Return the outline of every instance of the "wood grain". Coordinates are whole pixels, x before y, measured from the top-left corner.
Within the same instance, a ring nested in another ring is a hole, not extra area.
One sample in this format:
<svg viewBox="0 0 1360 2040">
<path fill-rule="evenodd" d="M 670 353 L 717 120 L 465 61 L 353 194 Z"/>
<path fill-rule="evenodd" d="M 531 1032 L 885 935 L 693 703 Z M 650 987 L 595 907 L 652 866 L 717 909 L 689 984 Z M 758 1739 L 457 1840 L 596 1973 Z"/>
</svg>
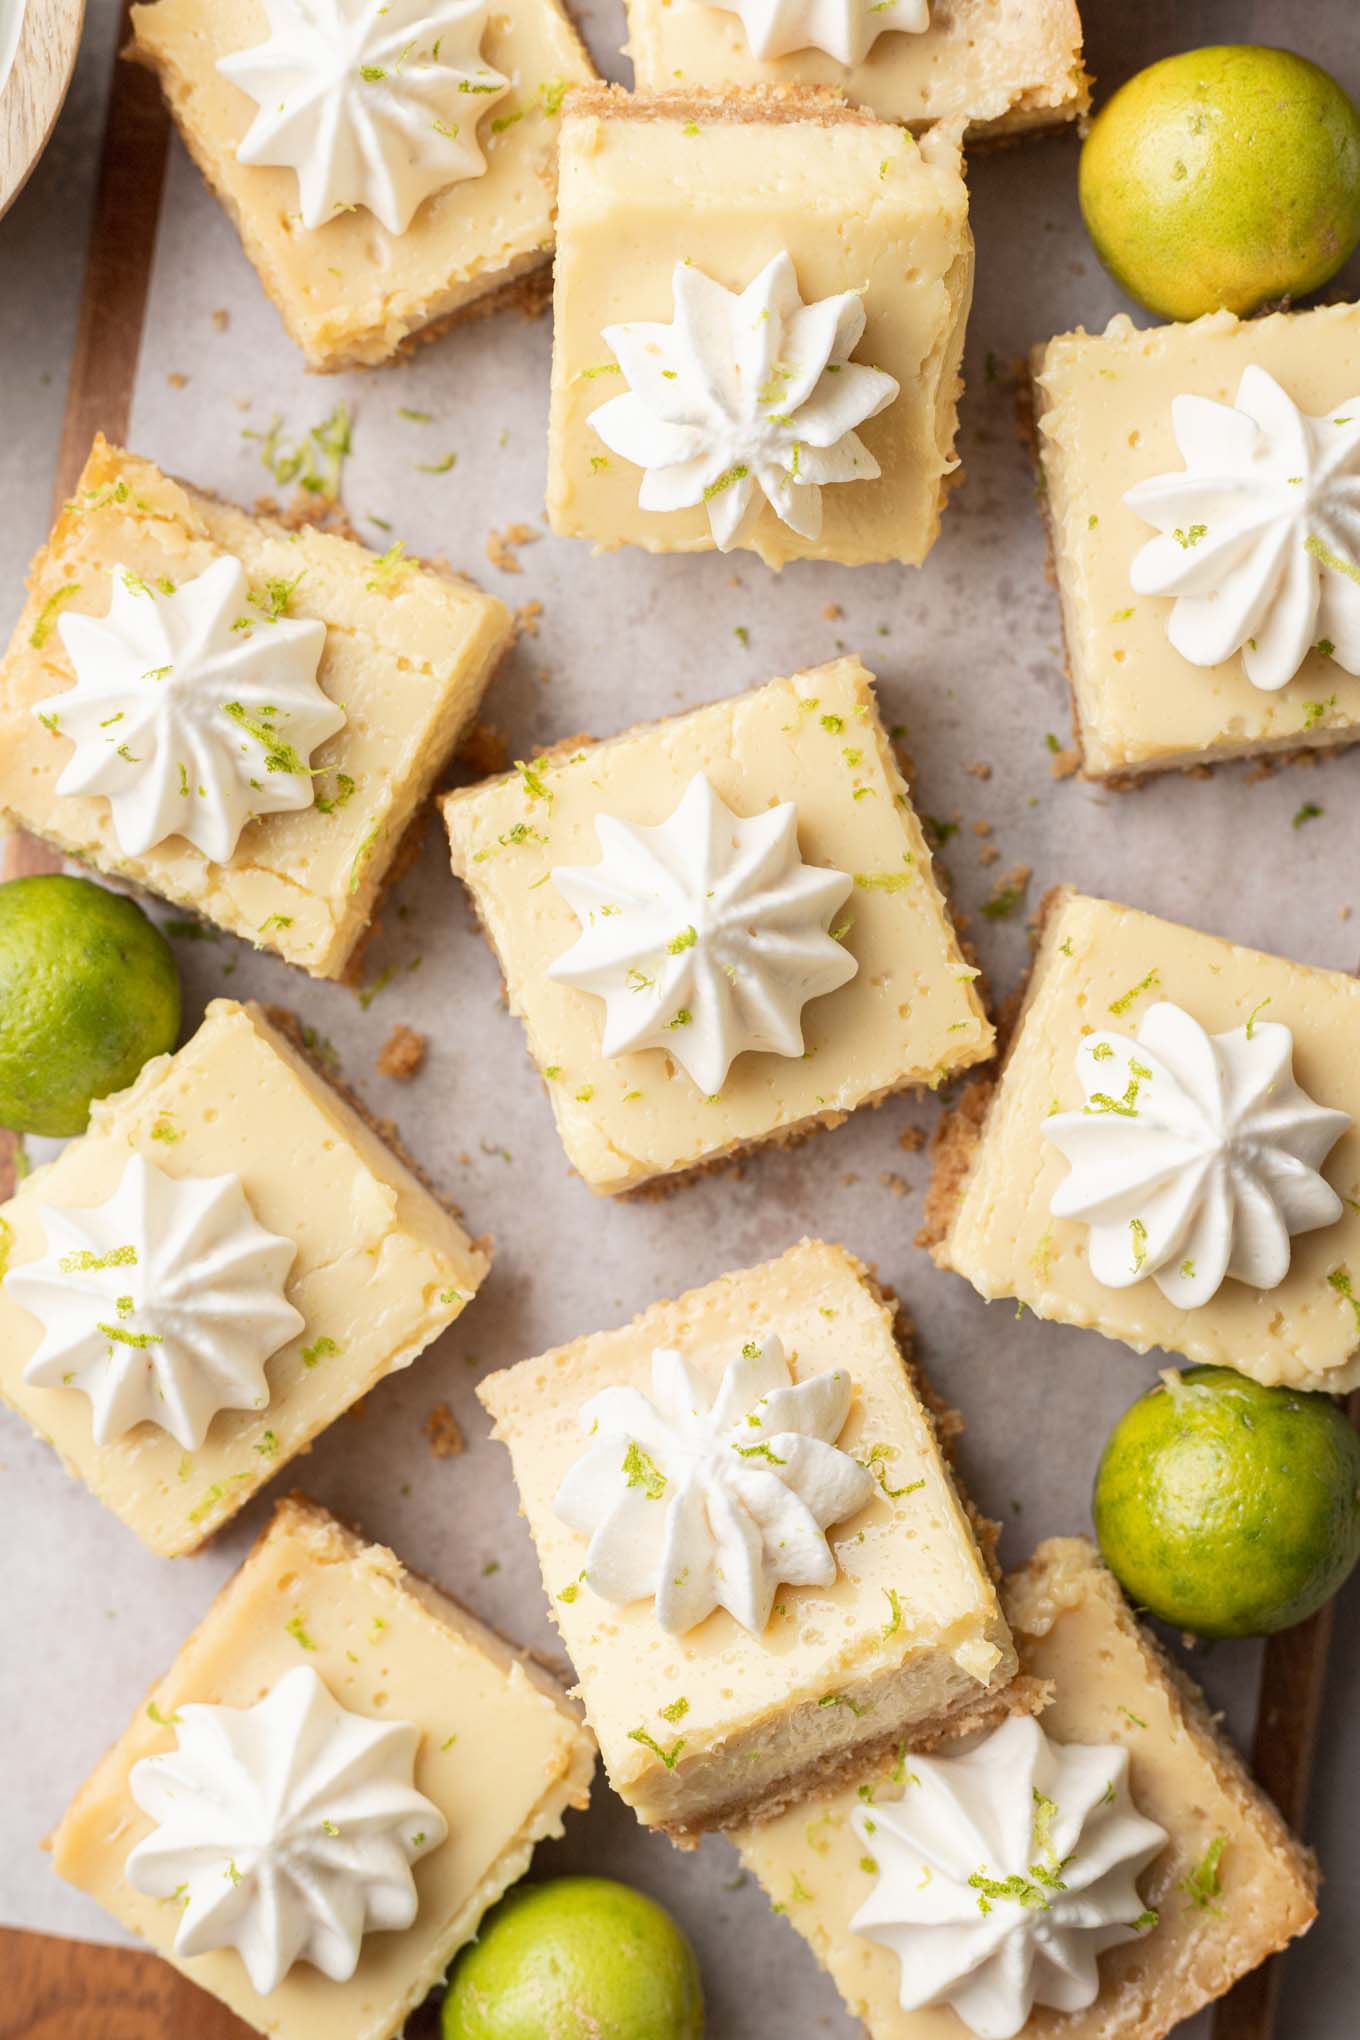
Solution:
<svg viewBox="0 0 1360 2040">
<path fill-rule="evenodd" d="M 6 212 L 23 187 L 44 150 L 71 82 L 84 19 L 84 0 L 27 0 L 13 66 L 0 94 L 0 217 Z"/>
<path fill-rule="evenodd" d="M 6 1987 L 0 1997 L 0 2040 L 190 2040 L 255 2040 L 254 2031 L 161 1959 L 149 1954 L 0 1929 L 0 1974 Z M 438 1998 L 431 1999 L 407 2021 L 404 2040 L 438 2040 Z"/>
</svg>

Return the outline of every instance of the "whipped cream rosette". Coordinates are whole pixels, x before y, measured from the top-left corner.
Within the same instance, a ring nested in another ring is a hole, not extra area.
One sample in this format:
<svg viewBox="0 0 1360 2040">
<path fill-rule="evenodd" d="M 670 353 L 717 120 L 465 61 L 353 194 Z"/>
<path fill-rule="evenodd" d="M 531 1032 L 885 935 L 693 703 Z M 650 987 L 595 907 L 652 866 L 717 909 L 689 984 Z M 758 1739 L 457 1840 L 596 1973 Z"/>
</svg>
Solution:
<svg viewBox="0 0 1360 2040">
<path fill-rule="evenodd" d="M 181 1703 L 173 1719 L 178 1748 L 134 1764 L 128 1784 L 135 1803 L 157 1824 L 126 1858 L 126 1877 L 135 1890 L 183 1905 L 174 1951 L 184 1958 L 235 1947 L 257 1992 L 271 1994 L 298 1960 L 307 1960 L 333 1981 L 344 1982 L 354 1974 L 365 1932 L 410 1928 L 420 1903 L 410 1865 L 445 1841 L 449 1826 L 439 1808 L 413 1786 L 413 1769 L 421 1731 L 410 1723 L 374 1720 L 344 1709 L 313 1670 L 301 1666 L 287 1672 L 253 1708 Z"/>
<path fill-rule="evenodd" d="M 669 1633 L 684 1634 L 721 1607 L 754 1634 L 765 1629 L 779 1584 L 830 1586 L 839 1570 L 825 1532 L 865 1506 L 876 1493 L 873 1474 L 837 1445 L 854 1393 L 849 1374 L 837 1369 L 794 1381 L 778 1337 L 750 1341 L 725 1370 L 716 1392 L 680 1352 L 663 1348 L 652 1353 L 652 1396 L 632 1387 L 607 1387 L 581 1407 L 578 1418 L 591 1443 L 560 1484 L 553 1506 L 561 1521 L 590 1539 L 584 1577 L 594 1592 L 616 1604 L 654 1598 L 658 1623 Z"/>
<path fill-rule="evenodd" d="M 1234 406 L 1190 394 L 1174 398 L 1171 419 L 1185 470 L 1148 478 L 1125 493 L 1124 502 L 1160 532 L 1136 554 L 1129 576 L 1135 593 L 1173 598 L 1166 631 L 1174 648 L 1195 666 L 1212 667 L 1240 654 L 1245 675 L 1260 690 L 1279 690 L 1295 676 L 1311 648 L 1323 651 L 1350 673 L 1360 673 L 1360 396 L 1320 418 L 1306 414 L 1267 371 L 1253 362 L 1243 372 Z"/>
<path fill-rule="evenodd" d="M 603 334 L 630 387 L 590 414 L 589 423 L 611 451 L 645 471 L 638 498 L 642 510 L 662 513 L 703 505 L 718 550 L 731 550 L 762 497 L 786 525 L 811 542 L 821 535 L 823 486 L 877 478 L 882 470 L 854 429 L 892 404 L 900 387 L 891 375 L 851 359 L 867 323 L 861 295 L 853 291 L 808 304 L 802 301 L 792 258 L 782 251 L 740 292 L 728 290 L 693 264 L 677 263 L 673 273 L 674 323 L 634 322 L 609 326 Z"/>
<path fill-rule="evenodd" d="M 362 205 L 393 235 L 405 234 L 423 201 L 458 181 L 483 175 L 487 164 L 477 137 L 478 122 L 510 91 L 510 81 L 485 61 L 480 52 L 489 17 L 485 0 L 263 0 L 270 31 L 266 42 L 219 59 L 217 70 L 257 102 L 258 110 L 235 153 L 242 164 L 289 168 L 297 174 L 302 224 L 311 231 Z"/>
<path fill-rule="evenodd" d="M 1121 1747 L 1062 1744 L 1030 1717 L 1011 1717 L 970 1750 L 953 1757 L 910 1755 L 902 1798 L 857 1806 L 852 1819 L 877 1881 L 850 1922 L 851 1930 L 890 1949 L 901 1962 L 900 2003 L 906 2012 L 946 2004 L 979 2040 L 1012 2040 L 1023 2031 L 1035 2004 L 1070 2014 L 1093 2004 L 1099 1992 L 1098 1958 L 1108 1950 L 1138 1938 L 1158 1923 L 1138 1893 L 1137 1880 L 1169 1840 L 1165 1829 L 1141 1816 L 1129 1794 L 1129 1753 Z"/>
<path fill-rule="evenodd" d="M 1227 1276 L 1264 1291 L 1282 1283 L 1290 1267 L 1291 1236 L 1332 1224 L 1342 1215 L 1342 1201 L 1320 1173 L 1324 1160 L 1351 1123 L 1350 1115 L 1315 1103 L 1293 1079 L 1291 1029 L 1257 1016 L 1230 1032 L 1211 1036 L 1186 1010 L 1161 1000 L 1145 1012 L 1135 1038 L 1105 1029 L 1085 1036 L 1077 1052 L 1077 1070 L 1086 1101 L 1079 1111 L 1054 1113 L 1043 1122 L 1043 1134 L 1064 1154 L 1072 1170 L 1051 1198 L 1052 1215 L 1088 1223 L 1090 1270 L 1105 1285 L 1121 1289 L 1149 1276 L 1174 1305 L 1189 1310 L 1209 1302 Z"/>
<path fill-rule="evenodd" d="M 719 1092 L 736 1057 L 751 1050 L 797 1057 L 805 1051 L 800 1017 L 804 1003 L 838 989 L 855 975 L 858 963 L 829 932 L 829 924 L 853 888 L 850 874 L 804 864 L 798 848 L 796 806 L 786 802 L 745 819 L 730 810 L 703 774 L 697 774 L 667 822 L 648 828 L 602 814 L 595 820 L 603 858 L 594 866 L 556 867 L 551 878 L 581 921 L 581 936 L 548 970 L 554 980 L 597 995 L 605 1004 L 603 1053 L 611 1057 L 652 1047 L 672 1055 L 706 1097 Z"/>
</svg>

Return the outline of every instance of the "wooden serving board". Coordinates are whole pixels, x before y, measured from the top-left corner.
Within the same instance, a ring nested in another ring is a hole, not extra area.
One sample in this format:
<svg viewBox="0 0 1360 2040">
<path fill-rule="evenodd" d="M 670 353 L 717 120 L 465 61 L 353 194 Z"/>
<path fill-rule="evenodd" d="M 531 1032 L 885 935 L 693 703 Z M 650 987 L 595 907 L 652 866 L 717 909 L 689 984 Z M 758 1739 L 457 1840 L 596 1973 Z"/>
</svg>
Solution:
<svg viewBox="0 0 1360 2040">
<path fill-rule="evenodd" d="M 58 506 L 71 494 L 96 429 L 120 444 L 126 437 L 153 257 L 169 131 L 168 117 L 150 75 L 115 59 L 89 252 L 53 495 Z M 185 2040 L 247 2040 L 250 2029 L 155 1956 L 0 1928 L 0 2040 Z M 1256 1774 L 1296 1831 L 1304 1826 L 1333 1621 L 1331 1608 L 1271 1641 L 1264 1654 L 1253 1757 Z M 1213 2040 L 1274 2040 L 1281 1965 L 1277 1958 L 1247 1978 L 1214 2008 Z M 0 878 L 60 869 L 60 861 L 45 845 L 18 834 L 0 841 Z M 12 1193 L 15 1139 L 0 1128 L 0 1199 Z M 432 2002 L 406 2025 L 407 2040 L 436 2040 L 438 2025 Z M 1351 1418 L 1360 1421 L 1360 1395 L 1352 1399 Z"/>
<path fill-rule="evenodd" d="M 0 217 L 11 206 L 44 151 L 69 86 L 79 46 L 85 11 L 84 0 L 26 0 L 13 66 L 0 89 Z"/>
</svg>

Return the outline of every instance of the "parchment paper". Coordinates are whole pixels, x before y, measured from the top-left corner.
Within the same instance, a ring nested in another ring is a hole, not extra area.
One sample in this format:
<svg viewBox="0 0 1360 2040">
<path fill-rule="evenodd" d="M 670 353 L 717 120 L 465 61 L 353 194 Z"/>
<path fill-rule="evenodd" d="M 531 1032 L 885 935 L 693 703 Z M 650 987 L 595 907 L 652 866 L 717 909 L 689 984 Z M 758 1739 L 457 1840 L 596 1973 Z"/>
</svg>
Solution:
<svg viewBox="0 0 1360 2040">
<path fill-rule="evenodd" d="M 541 603 L 483 711 L 517 754 L 582 729 L 602 735 L 855 648 L 878 675 L 886 721 L 906 725 L 919 807 L 960 824 L 944 856 L 994 990 L 1008 990 L 1027 962 L 1026 918 L 979 915 L 998 878 L 1031 866 L 1027 908 L 1060 879 L 1334 969 L 1356 964 L 1359 826 L 1354 756 L 1252 782 L 1243 770 L 1164 779 L 1131 796 L 1053 779 L 1048 732 L 1069 741 L 1057 626 L 1028 461 L 1015 431 L 1011 365 L 1035 339 L 1123 308 L 1081 231 L 1071 137 L 975 160 L 971 175 L 978 267 L 961 446 L 967 473 L 924 571 L 795 566 L 776 579 L 747 557 L 656 560 L 634 550 L 593 560 L 584 544 L 543 538 L 518 548 L 519 576 L 496 569 L 484 552 L 490 530 L 541 522 L 551 323 L 510 314 L 469 324 L 395 369 L 322 381 L 305 376 L 227 221 L 174 146 L 130 441 L 166 468 L 245 503 L 273 489 L 253 438 L 279 413 L 296 434 L 345 400 L 355 423 L 343 499 L 367 540 L 445 556 L 514 604 Z M 817 1233 L 849 1244 L 905 1296 L 928 1372 L 967 1417 L 961 1472 L 979 1504 L 1006 1522 L 1003 1557 L 1013 1563 L 1042 1535 L 1087 1529 L 1089 1481 L 1107 1427 L 1154 1376 L 1157 1360 L 981 1301 L 913 1246 L 927 1161 L 900 1140 L 935 1123 L 937 1105 L 895 1101 L 791 1152 L 770 1152 L 655 1203 L 600 1201 L 569 1173 L 498 978 L 432 824 L 418 865 L 391 896 L 367 960 L 365 994 L 314 982 L 230 940 L 178 942 L 190 1024 L 218 993 L 286 1002 L 335 1046 L 344 1073 L 497 1248 L 492 1279 L 452 1333 L 333 1428 L 275 1487 L 304 1486 L 524 1643 L 558 1652 L 502 1449 L 489 1443 L 473 1384 L 485 1373 Z M 0 1422 L 0 1547 L 7 1555 L 0 1636 L 0 1919 L 37 1928 L 114 1939 L 104 1915 L 56 1881 L 36 1845 L 263 1525 L 273 1495 L 256 1502 L 198 1560 L 159 1561 L 63 1473 L 47 1448 L 10 1416 Z M 584 1867 L 629 1878 L 673 1906 L 700 1947 L 716 2040 L 856 2032 L 816 1964 L 717 1839 L 688 1856 L 640 1830 L 599 1779 L 593 1809 L 537 1857 L 538 1872 Z M 1276 9 L 1243 5 L 1125 7 L 1091 0 L 1090 61 L 1111 82 L 1166 49 L 1217 39 L 1282 38 Z M 1336 2040 L 1353 2030 L 1344 1981 L 1345 1878 L 1355 1879 L 1357 1847 L 1341 1814 L 1319 1810 L 1325 1864 L 1342 1883 L 1304 1958 L 1316 1987 L 1290 1989 L 1281 2030 L 1293 2040 Z M 1259 1646 L 1197 1650 L 1192 1665 L 1242 1741 L 1250 1737 Z M 1305 13 L 1299 44 L 1360 92 L 1360 57 L 1346 0 Z M 396 1021 L 430 1035 L 427 1069 L 411 1086 L 377 1076 L 374 1057 Z M 601 3 L 583 22 L 601 68 L 626 78 L 615 7 Z M 468 1440 L 461 1457 L 433 1457 L 421 1423 L 446 1401 Z M 1345 1737 L 1344 1696 L 1333 1688 L 1332 1745 Z M 1325 812 L 1297 830 L 1290 821 L 1306 799 Z M 457 465 L 439 476 L 417 472 L 452 451 Z"/>
</svg>

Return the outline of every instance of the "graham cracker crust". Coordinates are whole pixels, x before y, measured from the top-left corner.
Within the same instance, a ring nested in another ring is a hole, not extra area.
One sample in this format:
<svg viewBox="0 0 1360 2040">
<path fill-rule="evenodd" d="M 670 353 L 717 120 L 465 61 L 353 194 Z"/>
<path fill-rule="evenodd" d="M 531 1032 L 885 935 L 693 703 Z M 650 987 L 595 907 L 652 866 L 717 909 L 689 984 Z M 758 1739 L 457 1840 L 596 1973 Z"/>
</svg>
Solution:
<svg viewBox="0 0 1360 2040">
<path fill-rule="evenodd" d="M 838 87 L 768 85 L 654 93 L 630 93 L 617 84 L 574 88 L 564 97 L 564 116 L 645 121 L 674 120 L 741 123 L 891 126 L 875 114 L 848 102 Z"/>
</svg>

